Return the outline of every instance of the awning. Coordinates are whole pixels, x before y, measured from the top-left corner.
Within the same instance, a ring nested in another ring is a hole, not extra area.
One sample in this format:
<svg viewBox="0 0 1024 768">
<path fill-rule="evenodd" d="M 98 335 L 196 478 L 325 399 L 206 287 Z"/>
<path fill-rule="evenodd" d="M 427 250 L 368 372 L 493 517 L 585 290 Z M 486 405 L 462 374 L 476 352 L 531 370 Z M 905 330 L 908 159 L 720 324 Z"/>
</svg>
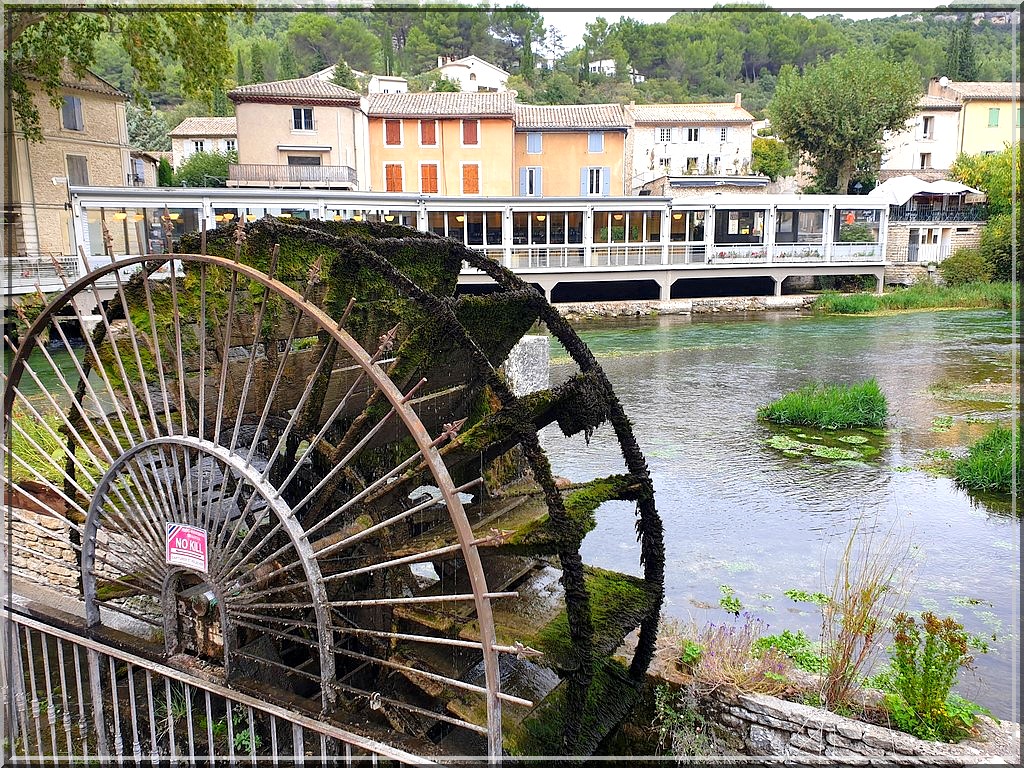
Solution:
<svg viewBox="0 0 1024 768">
<path fill-rule="evenodd" d="M 958 182 L 943 180 L 928 182 L 913 176 L 902 176 L 892 178 L 880 184 L 867 195 L 868 198 L 880 199 L 891 205 L 903 205 L 915 195 L 920 194 L 940 195 L 983 194 L 981 191 Z"/>
<path fill-rule="evenodd" d="M 277 145 L 278 150 L 283 151 L 299 151 L 322 152 L 331 152 L 331 146 L 301 145 Z"/>
</svg>

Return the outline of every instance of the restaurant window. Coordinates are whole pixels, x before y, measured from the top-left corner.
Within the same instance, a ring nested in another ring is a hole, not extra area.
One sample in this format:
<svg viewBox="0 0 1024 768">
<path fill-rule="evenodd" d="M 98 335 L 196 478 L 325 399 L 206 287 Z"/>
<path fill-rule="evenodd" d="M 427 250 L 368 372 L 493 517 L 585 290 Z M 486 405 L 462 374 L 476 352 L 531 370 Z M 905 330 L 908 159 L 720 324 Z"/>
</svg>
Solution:
<svg viewBox="0 0 1024 768">
<path fill-rule="evenodd" d="M 465 223 L 466 217 L 464 212 L 453 212 L 449 211 L 446 215 L 447 221 L 447 236 L 461 242 L 465 242 Z"/>
<path fill-rule="evenodd" d="M 581 244 L 583 241 L 583 213 L 580 211 L 569 211 L 566 216 L 567 236 L 567 242 L 570 244 Z"/>
<path fill-rule="evenodd" d="M 873 209 L 837 209 L 833 236 L 836 242 L 875 243 L 879 241 L 879 226 L 880 212 Z"/>
<path fill-rule="evenodd" d="M 763 242 L 765 210 L 737 209 L 718 209 L 715 215 L 715 243 L 759 244 Z"/>
<path fill-rule="evenodd" d="M 657 210 L 645 212 L 644 231 L 644 240 L 648 242 L 658 242 L 661 238 L 661 234 L 662 212 Z"/>
<path fill-rule="evenodd" d="M 522 245 L 528 243 L 528 228 L 529 214 L 525 212 L 517 211 L 513 213 L 513 227 L 512 232 L 513 240 L 513 244 Z"/>
<path fill-rule="evenodd" d="M 486 245 L 502 245 L 502 213 L 499 211 L 490 211 L 486 213 Z"/>
<path fill-rule="evenodd" d="M 466 244 L 471 245 L 484 245 L 484 212 L 480 211 L 471 211 L 466 213 Z"/>
<path fill-rule="evenodd" d="M 428 211 L 428 216 L 427 220 L 428 230 L 432 233 L 439 236 L 445 236 L 446 232 L 445 227 L 445 217 L 443 212 L 437 211 Z"/>
<path fill-rule="evenodd" d="M 796 243 L 819 244 L 823 243 L 825 210 L 788 210 L 778 209 L 776 217 L 776 243 Z"/>
<path fill-rule="evenodd" d="M 385 171 L 386 191 L 391 192 L 403 192 L 403 180 L 402 165 L 389 163 L 384 165 Z"/>
<path fill-rule="evenodd" d="M 420 191 L 424 193 L 438 193 L 438 164 L 423 164 L 420 166 L 421 180 Z"/>
</svg>

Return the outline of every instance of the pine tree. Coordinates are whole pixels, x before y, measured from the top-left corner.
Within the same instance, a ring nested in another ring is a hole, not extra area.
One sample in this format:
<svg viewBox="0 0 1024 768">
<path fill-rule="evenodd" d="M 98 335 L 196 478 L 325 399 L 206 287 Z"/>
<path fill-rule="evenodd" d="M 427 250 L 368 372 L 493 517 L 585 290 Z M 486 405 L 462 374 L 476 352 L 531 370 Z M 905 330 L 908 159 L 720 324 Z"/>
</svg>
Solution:
<svg viewBox="0 0 1024 768">
<path fill-rule="evenodd" d="M 290 46 L 286 42 L 282 48 L 279 60 L 278 75 L 278 79 L 285 80 L 299 77 L 298 70 L 298 66 Z"/>
<path fill-rule="evenodd" d="M 240 47 L 236 54 L 236 69 L 235 76 L 236 84 L 240 85 L 244 84 L 244 69 L 242 53 Z"/>
<path fill-rule="evenodd" d="M 950 29 L 947 43 L 946 58 L 945 75 L 952 80 L 959 80 L 959 73 L 961 65 L 962 53 L 962 38 L 959 26 L 955 26 Z"/>
<path fill-rule="evenodd" d="M 335 84 L 357 92 L 361 89 L 359 83 L 351 69 L 343 59 L 339 58 L 335 66 L 333 77 L 333 81 Z"/>
<path fill-rule="evenodd" d="M 960 65 L 958 76 L 953 79 L 965 82 L 973 82 L 977 80 L 978 74 L 978 64 L 973 42 L 973 22 L 971 13 L 965 13 L 960 22 L 961 37 L 960 46 Z"/>
</svg>

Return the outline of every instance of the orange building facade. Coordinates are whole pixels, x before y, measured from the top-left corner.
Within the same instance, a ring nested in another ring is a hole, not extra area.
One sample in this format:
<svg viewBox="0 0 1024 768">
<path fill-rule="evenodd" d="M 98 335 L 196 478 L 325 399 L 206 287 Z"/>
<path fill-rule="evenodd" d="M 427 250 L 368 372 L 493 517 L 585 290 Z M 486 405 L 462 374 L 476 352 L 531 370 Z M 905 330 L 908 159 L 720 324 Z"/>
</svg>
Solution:
<svg viewBox="0 0 1024 768">
<path fill-rule="evenodd" d="M 371 191 L 474 196 L 506 196 L 516 194 L 514 183 L 514 93 L 432 93 L 376 94 L 369 97 L 367 112 Z"/>
</svg>

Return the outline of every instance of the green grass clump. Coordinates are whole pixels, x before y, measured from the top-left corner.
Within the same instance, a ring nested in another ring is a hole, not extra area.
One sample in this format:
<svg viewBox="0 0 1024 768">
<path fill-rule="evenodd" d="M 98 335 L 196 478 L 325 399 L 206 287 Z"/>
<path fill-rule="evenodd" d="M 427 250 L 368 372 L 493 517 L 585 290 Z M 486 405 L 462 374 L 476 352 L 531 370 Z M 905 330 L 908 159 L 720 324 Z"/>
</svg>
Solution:
<svg viewBox="0 0 1024 768">
<path fill-rule="evenodd" d="M 819 312 L 835 314 L 859 314 L 926 309 L 980 308 L 1010 309 L 1013 288 L 1010 282 L 976 282 L 952 286 L 938 286 L 931 283 L 919 283 L 904 289 L 897 289 L 881 295 L 863 293 L 846 295 L 833 291 L 826 291 L 813 303 L 813 309 Z"/>
<path fill-rule="evenodd" d="M 969 448 L 967 456 L 955 461 L 953 465 L 954 478 L 958 485 L 969 491 L 996 493 L 1010 493 L 1011 489 L 1013 466 L 1012 446 L 1013 434 L 1010 429 L 998 425 L 986 436 L 975 443 Z M 1017 431 L 1016 471 L 1019 482 L 1021 478 L 1021 432 Z"/>
<path fill-rule="evenodd" d="M 827 666 L 821 654 L 820 647 L 814 643 L 800 630 L 795 633 L 785 630 L 780 634 L 763 636 L 755 641 L 752 649 L 755 656 L 763 655 L 768 649 L 773 648 L 780 652 L 792 661 L 795 666 L 808 672 L 816 674 L 824 673 Z"/>
<path fill-rule="evenodd" d="M 784 396 L 770 404 L 759 408 L 757 414 L 759 419 L 781 424 L 813 426 L 824 429 L 834 429 L 860 427 L 882 427 L 888 414 L 887 401 L 876 380 L 872 378 L 862 383 L 853 385 L 832 385 L 810 384 Z"/>
</svg>

